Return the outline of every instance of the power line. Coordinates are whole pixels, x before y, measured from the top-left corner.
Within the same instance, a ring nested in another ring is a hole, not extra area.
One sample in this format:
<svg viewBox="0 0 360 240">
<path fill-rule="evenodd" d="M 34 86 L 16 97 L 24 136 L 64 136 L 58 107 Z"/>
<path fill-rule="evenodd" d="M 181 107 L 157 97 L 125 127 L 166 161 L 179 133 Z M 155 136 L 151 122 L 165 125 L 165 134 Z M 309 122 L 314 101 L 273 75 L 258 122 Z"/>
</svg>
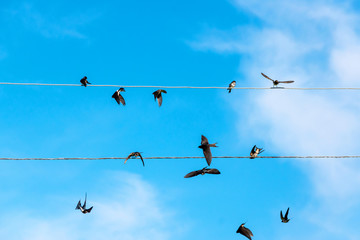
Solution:
<svg viewBox="0 0 360 240">
<path fill-rule="evenodd" d="M 65 157 L 61 158 L 0 158 L 0 160 L 7 161 L 30 161 L 34 160 L 49 161 L 73 160 L 116 160 L 127 159 L 124 157 L 104 157 L 96 158 L 76 157 Z M 267 159 L 318 159 L 335 158 L 333 159 L 342 158 L 360 158 L 360 156 L 353 155 L 347 156 L 259 156 L 256 158 Z M 191 156 L 186 156 L 180 157 L 178 156 L 174 157 L 168 156 L 166 157 L 143 157 L 143 159 L 198 159 L 202 159 L 205 157 Z M 249 156 L 213 156 L 213 158 L 224 159 L 247 159 L 251 157 Z"/>
<path fill-rule="evenodd" d="M 360 88 L 354 87 L 312 87 L 308 88 L 298 87 L 262 87 L 236 87 L 232 89 L 243 90 L 267 90 L 271 89 L 282 90 L 360 90 Z M 216 87 L 204 86 L 200 87 L 194 86 L 150 86 L 140 85 L 136 86 L 128 85 L 86 85 L 89 87 L 115 87 L 120 88 L 118 87 L 131 88 L 150 88 L 173 89 L 226 89 L 229 87 Z M 78 84 L 66 84 L 44 83 L 18 83 L 4 82 L 0 82 L 0 85 L 12 85 L 35 86 L 63 86 L 82 87 L 82 85 Z"/>
</svg>

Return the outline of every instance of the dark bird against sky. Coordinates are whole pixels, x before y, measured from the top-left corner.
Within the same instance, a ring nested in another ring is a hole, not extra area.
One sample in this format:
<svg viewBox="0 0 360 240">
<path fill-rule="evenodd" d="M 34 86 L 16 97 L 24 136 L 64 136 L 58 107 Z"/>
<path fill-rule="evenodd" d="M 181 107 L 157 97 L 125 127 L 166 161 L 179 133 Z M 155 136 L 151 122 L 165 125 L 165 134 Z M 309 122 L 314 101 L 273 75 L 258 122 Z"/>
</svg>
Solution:
<svg viewBox="0 0 360 240">
<path fill-rule="evenodd" d="M 93 206 L 87 209 L 86 208 L 87 193 L 85 193 L 85 200 L 83 206 L 81 206 L 81 201 L 80 199 L 75 209 L 76 210 L 80 209 L 80 210 L 83 214 L 90 213 L 93 207 Z"/>
<path fill-rule="evenodd" d="M 119 88 L 112 96 L 112 98 L 114 98 L 118 104 L 122 103 L 124 107 L 126 105 L 125 102 L 125 101 L 121 94 L 119 93 L 121 92 L 125 92 L 125 89 L 123 88 Z"/>
<path fill-rule="evenodd" d="M 244 226 L 245 224 L 244 222 L 243 225 L 242 223 L 236 232 L 237 233 L 239 233 L 243 235 L 249 239 L 249 240 L 253 239 L 251 238 L 253 235 L 253 234 L 250 229 L 249 229 Z"/>
<path fill-rule="evenodd" d="M 292 80 L 288 81 L 284 81 L 274 80 L 269 77 L 263 73 L 261 73 L 264 77 L 272 81 L 273 83 L 273 87 L 278 87 L 276 86 L 280 83 L 293 83 L 294 81 Z"/>
<path fill-rule="evenodd" d="M 281 210 L 280 213 L 281 221 L 284 223 L 286 223 L 290 221 L 289 217 L 288 219 L 289 208 L 288 208 L 285 214 L 285 218 L 283 215 Z"/>
<path fill-rule="evenodd" d="M 87 77 L 85 75 L 80 81 L 83 87 L 84 85 L 86 88 L 87 84 L 91 84 L 91 83 L 87 81 Z"/>
<path fill-rule="evenodd" d="M 210 168 L 204 167 L 203 169 L 199 170 L 193 171 L 185 175 L 184 178 L 190 178 L 201 174 L 202 175 L 207 174 L 205 173 L 210 174 L 220 174 L 220 171 L 219 170 L 214 168 Z"/>
<path fill-rule="evenodd" d="M 168 93 L 164 90 L 160 89 L 154 92 L 153 93 L 155 101 L 157 100 L 155 99 L 157 99 L 159 107 L 162 105 L 162 94 L 160 93 Z"/>
<path fill-rule="evenodd" d="M 230 86 L 226 89 L 230 92 L 227 93 L 231 93 L 231 91 L 236 85 L 236 81 L 232 81 L 229 85 Z"/>
<path fill-rule="evenodd" d="M 257 157 L 258 155 L 259 154 L 263 152 L 264 151 L 263 148 L 258 148 L 256 147 L 258 146 L 254 145 L 250 153 L 250 159 L 253 159 Z"/>
<path fill-rule="evenodd" d="M 126 163 L 129 158 L 134 158 L 132 159 L 139 157 L 140 157 L 140 158 L 142 162 L 143 166 L 145 166 L 144 161 L 142 157 L 140 152 L 132 152 L 132 154 L 131 152 L 125 160 L 124 164 Z"/>
<path fill-rule="evenodd" d="M 208 166 L 210 166 L 212 159 L 212 154 L 210 148 L 211 147 L 217 147 L 216 144 L 217 143 L 211 144 L 209 144 L 208 139 L 204 136 L 202 134 L 201 139 L 201 145 L 199 146 L 197 146 L 203 150 L 203 153 L 207 162 Z"/>
</svg>

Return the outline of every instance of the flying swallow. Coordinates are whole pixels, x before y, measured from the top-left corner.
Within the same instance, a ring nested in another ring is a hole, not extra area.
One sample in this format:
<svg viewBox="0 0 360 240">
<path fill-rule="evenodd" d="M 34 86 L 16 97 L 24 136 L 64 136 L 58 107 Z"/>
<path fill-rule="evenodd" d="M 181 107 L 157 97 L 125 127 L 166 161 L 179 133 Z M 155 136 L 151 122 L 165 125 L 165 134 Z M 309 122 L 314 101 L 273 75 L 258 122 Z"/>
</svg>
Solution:
<svg viewBox="0 0 360 240">
<path fill-rule="evenodd" d="M 232 81 L 229 85 L 230 86 L 226 89 L 230 92 L 227 93 L 231 93 L 231 91 L 236 85 L 236 81 Z"/>
<path fill-rule="evenodd" d="M 249 239 L 249 240 L 253 239 L 251 238 L 253 235 L 253 234 L 250 229 L 249 229 L 244 226 L 245 224 L 244 222 L 243 225 L 242 223 L 236 232 L 237 233 L 239 233 L 243 235 Z"/>
<path fill-rule="evenodd" d="M 79 201 L 75 209 L 75 210 L 80 209 L 80 210 L 83 214 L 90 213 L 93 207 L 93 206 L 87 209 L 86 208 L 86 201 L 87 195 L 85 192 L 85 200 L 83 206 L 81 206 L 81 200 L 79 200 Z"/>
<path fill-rule="evenodd" d="M 155 102 L 156 100 L 157 99 L 159 107 L 162 105 L 162 94 L 160 93 L 168 93 L 164 90 L 161 89 L 157 90 L 154 92 L 153 93 Z"/>
<path fill-rule="evenodd" d="M 140 157 L 140 158 L 142 162 L 143 166 L 145 166 L 144 161 L 142 157 L 140 152 L 133 152 L 129 154 L 124 163 L 125 164 L 129 158 L 135 158 Z"/>
<path fill-rule="evenodd" d="M 281 220 L 284 224 L 285 223 L 289 222 L 290 220 L 288 217 L 289 208 L 288 208 L 285 214 L 285 216 L 284 218 L 281 210 L 280 212 L 280 214 Z"/>
<path fill-rule="evenodd" d="M 125 89 L 123 88 L 119 88 L 112 96 L 112 98 L 114 98 L 118 104 L 122 103 L 124 107 L 126 105 L 125 102 L 125 101 L 121 94 L 119 93 L 121 92 L 125 92 Z"/>
<path fill-rule="evenodd" d="M 220 174 L 220 171 L 219 170 L 214 168 L 210 168 L 204 167 L 203 169 L 199 170 L 193 171 L 185 175 L 184 178 L 188 178 L 196 176 L 201 174 L 202 175 L 207 174 L 205 173 L 210 174 Z"/>
<path fill-rule="evenodd" d="M 263 73 L 261 73 L 264 77 L 272 81 L 273 83 L 273 87 L 278 87 L 276 86 L 280 83 L 291 83 L 295 82 L 293 80 L 287 81 L 282 81 L 274 80 L 269 77 Z"/>
<path fill-rule="evenodd" d="M 86 88 L 87 84 L 91 84 L 91 83 L 87 81 L 87 77 L 85 75 L 80 81 L 83 87 L 84 85 Z"/>
<path fill-rule="evenodd" d="M 211 152 L 210 147 L 217 147 L 216 144 L 218 143 L 210 144 L 209 145 L 208 139 L 204 136 L 202 134 L 201 139 L 201 145 L 197 147 L 203 149 L 203 152 L 208 165 L 209 167 L 210 165 L 212 160 L 212 156 Z"/>
<path fill-rule="evenodd" d="M 258 155 L 259 154 L 263 152 L 264 151 L 263 148 L 257 148 L 255 144 L 250 153 L 250 159 L 253 159 L 257 157 Z"/>
</svg>

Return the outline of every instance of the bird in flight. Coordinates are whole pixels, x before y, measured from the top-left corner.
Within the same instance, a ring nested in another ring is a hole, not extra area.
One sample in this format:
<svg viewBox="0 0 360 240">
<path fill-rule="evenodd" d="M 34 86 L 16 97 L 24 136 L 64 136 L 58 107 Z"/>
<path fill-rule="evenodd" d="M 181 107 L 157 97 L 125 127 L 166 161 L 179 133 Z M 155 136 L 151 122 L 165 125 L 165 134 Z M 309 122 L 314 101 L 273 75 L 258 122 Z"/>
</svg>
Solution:
<svg viewBox="0 0 360 240">
<path fill-rule="evenodd" d="M 142 162 L 143 166 L 145 166 L 144 162 L 143 157 L 142 157 L 140 152 L 132 152 L 132 154 L 131 152 L 125 160 L 124 164 L 126 163 L 129 158 L 134 158 L 132 159 L 139 157 L 140 157 L 140 158 Z"/>
<path fill-rule="evenodd" d="M 160 93 L 168 93 L 164 90 L 161 89 L 157 90 L 154 92 L 153 93 L 155 102 L 156 100 L 157 99 L 159 107 L 162 105 L 162 94 Z"/>
<path fill-rule="evenodd" d="M 84 85 L 86 88 L 87 84 L 91 84 L 91 83 L 87 81 L 87 77 L 85 75 L 80 81 L 83 87 Z"/>
<path fill-rule="evenodd" d="M 269 77 L 263 73 L 261 73 L 264 77 L 272 81 L 273 83 L 273 87 L 278 87 L 276 86 L 280 83 L 293 83 L 294 81 L 292 80 L 288 81 L 284 81 L 274 80 Z"/>
<path fill-rule="evenodd" d="M 202 134 L 201 139 L 201 145 L 199 146 L 198 147 L 202 149 L 206 160 L 208 165 L 209 166 L 210 166 L 212 159 L 212 154 L 210 148 L 211 147 L 219 147 L 215 145 L 218 143 L 210 144 L 209 145 L 208 139 L 204 136 Z"/>
<path fill-rule="evenodd" d="M 283 215 L 281 210 L 280 213 L 281 220 L 284 224 L 285 223 L 289 222 L 290 220 L 288 217 L 289 208 L 288 208 L 285 214 L 285 218 Z"/>
<path fill-rule="evenodd" d="M 249 239 L 249 240 L 253 239 L 251 238 L 253 235 L 253 234 L 250 229 L 249 229 L 244 226 L 245 224 L 244 222 L 243 225 L 242 223 L 236 232 L 237 233 L 239 233 L 243 235 Z"/>
<path fill-rule="evenodd" d="M 193 171 L 185 175 L 184 178 L 190 178 L 201 174 L 202 175 L 207 174 L 205 173 L 210 174 L 220 174 L 220 171 L 219 170 L 214 168 L 210 168 L 204 167 L 203 169 L 199 170 Z"/>
<path fill-rule="evenodd" d="M 230 92 L 227 93 L 231 93 L 231 91 L 236 85 L 236 81 L 232 81 L 229 85 L 230 86 L 226 89 Z"/>
<path fill-rule="evenodd" d="M 254 145 L 250 153 L 250 159 L 253 159 L 257 157 L 258 155 L 259 154 L 263 152 L 264 151 L 263 148 L 258 148 L 256 147 L 258 146 Z"/>
<path fill-rule="evenodd" d="M 121 92 L 125 92 L 125 89 L 123 88 L 119 88 L 112 96 L 112 98 L 114 98 L 118 104 L 122 103 L 124 107 L 126 105 L 125 101 L 121 94 L 119 93 Z"/>
<path fill-rule="evenodd" d="M 81 207 L 81 200 L 79 200 L 79 201 L 75 209 L 75 210 L 80 209 L 80 210 L 83 214 L 90 213 L 93 207 L 93 206 L 87 209 L 86 210 L 86 205 L 87 193 L 85 193 L 85 200 L 83 205 Z"/>
</svg>

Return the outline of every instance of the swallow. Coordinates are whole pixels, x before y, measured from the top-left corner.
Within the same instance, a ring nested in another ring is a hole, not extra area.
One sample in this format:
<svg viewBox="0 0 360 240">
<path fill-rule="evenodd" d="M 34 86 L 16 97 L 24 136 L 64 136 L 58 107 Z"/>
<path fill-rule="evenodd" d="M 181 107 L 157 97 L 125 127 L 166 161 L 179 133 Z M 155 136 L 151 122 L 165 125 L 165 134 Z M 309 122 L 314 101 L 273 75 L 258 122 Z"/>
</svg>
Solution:
<svg viewBox="0 0 360 240">
<path fill-rule="evenodd" d="M 86 88 L 87 84 L 91 84 L 91 83 L 87 81 L 87 77 L 85 75 L 80 81 L 83 87 L 84 85 Z"/>
<path fill-rule="evenodd" d="M 201 174 L 202 175 L 207 174 L 205 173 L 210 174 L 220 174 L 220 171 L 219 170 L 214 168 L 210 168 L 204 167 L 203 169 L 199 170 L 193 171 L 185 175 L 184 178 L 188 178 L 196 176 Z"/>
<path fill-rule="evenodd" d="M 231 91 L 236 85 L 236 81 L 232 81 L 229 85 L 230 86 L 226 89 L 230 92 L 227 93 L 231 93 Z"/>
<path fill-rule="evenodd" d="M 288 208 L 285 214 L 285 216 L 284 218 L 281 210 L 280 212 L 281 222 L 286 223 L 290 221 L 290 219 L 288 217 L 289 208 Z"/>
<path fill-rule="evenodd" d="M 85 192 L 85 200 L 83 206 L 81 206 L 81 200 L 79 200 L 79 201 L 75 209 L 75 210 L 80 209 L 80 210 L 83 214 L 90 213 L 93 207 L 93 206 L 87 209 L 86 208 L 86 201 L 87 195 Z"/>
<path fill-rule="evenodd" d="M 202 134 L 201 139 L 201 145 L 197 147 L 203 149 L 203 152 L 208 165 L 209 167 L 210 165 L 212 160 L 212 156 L 211 152 L 210 147 L 219 147 L 215 145 L 218 143 L 210 144 L 209 145 L 208 139 L 204 136 Z"/>
<path fill-rule="evenodd" d="M 255 144 L 250 153 L 250 159 L 253 159 L 257 157 L 258 155 L 259 154 L 263 152 L 264 151 L 263 148 L 257 148 Z"/>
<path fill-rule="evenodd" d="M 261 73 L 264 77 L 272 81 L 273 83 L 273 87 L 278 87 L 276 86 L 280 83 L 291 83 L 295 82 L 293 80 L 287 81 L 282 81 L 274 80 L 269 77 L 263 73 Z"/>
<path fill-rule="evenodd" d="M 133 158 L 140 157 L 140 158 L 142 162 L 143 166 L 145 166 L 144 162 L 143 157 L 142 157 L 140 152 L 132 152 L 132 154 L 131 152 L 125 160 L 124 164 L 126 163 L 129 158 Z"/>
<path fill-rule="evenodd" d="M 156 100 L 157 99 L 159 107 L 162 105 L 162 94 L 160 93 L 168 93 L 164 90 L 161 89 L 157 90 L 154 92 L 153 93 L 155 102 Z"/>
<path fill-rule="evenodd" d="M 112 98 L 114 98 L 118 104 L 122 103 L 124 107 L 126 105 L 125 101 L 121 94 L 119 93 L 121 92 L 125 92 L 125 89 L 123 88 L 119 88 L 112 96 Z"/>
<path fill-rule="evenodd" d="M 243 235 L 249 239 L 249 240 L 253 239 L 251 238 L 253 235 L 253 234 L 250 229 L 249 229 L 244 226 L 245 224 L 244 222 L 243 225 L 242 223 L 236 232 L 237 233 L 239 233 Z"/>
</svg>

